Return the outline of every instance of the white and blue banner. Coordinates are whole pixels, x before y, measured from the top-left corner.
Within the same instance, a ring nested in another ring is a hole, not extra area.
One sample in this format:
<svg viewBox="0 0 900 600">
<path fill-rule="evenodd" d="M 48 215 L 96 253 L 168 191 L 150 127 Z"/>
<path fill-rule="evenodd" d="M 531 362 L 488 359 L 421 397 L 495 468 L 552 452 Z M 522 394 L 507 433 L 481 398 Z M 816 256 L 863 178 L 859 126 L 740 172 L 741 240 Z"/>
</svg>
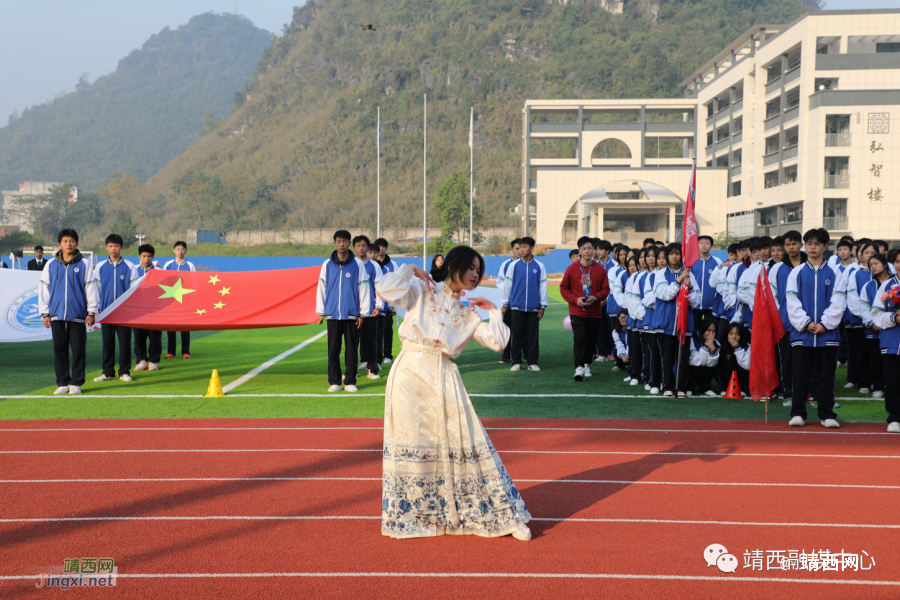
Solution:
<svg viewBox="0 0 900 600">
<path fill-rule="evenodd" d="M 43 322 L 38 310 L 38 294 L 41 272 L 7 269 L 0 269 L 0 342 L 14 342 L 43 341 L 51 339 L 51 330 L 44 327 Z"/>
</svg>

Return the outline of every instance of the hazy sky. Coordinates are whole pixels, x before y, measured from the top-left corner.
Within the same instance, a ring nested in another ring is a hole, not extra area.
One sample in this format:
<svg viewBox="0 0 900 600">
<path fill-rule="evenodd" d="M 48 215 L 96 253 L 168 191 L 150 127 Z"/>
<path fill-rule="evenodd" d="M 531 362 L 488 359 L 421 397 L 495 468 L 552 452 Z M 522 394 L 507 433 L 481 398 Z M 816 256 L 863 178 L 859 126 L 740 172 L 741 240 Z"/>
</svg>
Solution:
<svg viewBox="0 0 900 600">
<path fill-rule="evenodd" d="M 167 26 L 173 29 L 187 22 L 190 17 L 212 10 L 217 13 L 234 11 L 234 0 L 0 0 L 0 126 L 5 126 L 10 112 L 52 99 L 57 93 L 72 91 L 82 72 L 90 72 L 91 80 L 115 70 L 119 60 L 142 45 L 150 36 Z M 306 0 L 238 0 L 237 11 L 267 31 L 278 32 L 291 19 L 293 5 L 303 5 Z M 826 0 L 828 9 L 897 8 L 898 0 Z"/>
</svg>

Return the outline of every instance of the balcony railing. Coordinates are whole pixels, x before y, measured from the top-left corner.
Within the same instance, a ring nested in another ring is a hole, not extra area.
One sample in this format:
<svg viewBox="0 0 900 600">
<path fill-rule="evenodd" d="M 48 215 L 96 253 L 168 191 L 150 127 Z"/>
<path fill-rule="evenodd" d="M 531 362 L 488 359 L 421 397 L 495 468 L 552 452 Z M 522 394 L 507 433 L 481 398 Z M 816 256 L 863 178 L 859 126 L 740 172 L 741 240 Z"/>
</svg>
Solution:
<svg viewBox="0 0 900 600">
<path fill-rule="evenodd" d="M 824 187 L 827 189 L 847 188 L 849 184 L 849 180 L 848 176 L 841 174 L 831 174 L 825 173 L 825 182 Z"/>
<path fill-rule="evenodd" d="M 831 133 L 826 133 L 826 147 L 846 147 L 850 146 L 850 131 L 843 131 L 845 132 Z"/>
<path fill-rule="evenodd" d="M 840 216 L 836 217 L 823 217 L 823 226 L 826 230 L 833 231 L 848 231 L 848 221 L 846 216 Z"/>
</svg>

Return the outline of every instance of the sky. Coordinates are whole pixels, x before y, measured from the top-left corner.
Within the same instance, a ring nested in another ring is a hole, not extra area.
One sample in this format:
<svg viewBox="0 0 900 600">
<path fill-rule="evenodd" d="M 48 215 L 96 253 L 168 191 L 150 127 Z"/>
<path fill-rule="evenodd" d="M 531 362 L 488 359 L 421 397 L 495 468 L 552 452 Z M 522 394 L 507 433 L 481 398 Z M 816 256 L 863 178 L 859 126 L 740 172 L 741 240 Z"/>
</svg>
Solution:
<svg viewBox="0 0 900 600">
<path fill-rule="evenodd" d="M 234 13 L 235 0 L 0 0 L 0 126 L 5 126 L 8 116 L 14 111 L 50 100 L 59 93 L 72 91 L 83 72 L 89 72 L 91 81 L 115 70 L 119 60 L 142 45 L 149 37 L 167 27 L 173 29 L 184 24 L 193 16 L 210 11 Z M 303 4 L 306 0 L 237 0 L 237 12 L 247 17 L 259 27 L 278 33 L 291 18 L 293 6 Z M 898 0 L 826 0 L 826 9 L 897 8 Z"/>
</svg>

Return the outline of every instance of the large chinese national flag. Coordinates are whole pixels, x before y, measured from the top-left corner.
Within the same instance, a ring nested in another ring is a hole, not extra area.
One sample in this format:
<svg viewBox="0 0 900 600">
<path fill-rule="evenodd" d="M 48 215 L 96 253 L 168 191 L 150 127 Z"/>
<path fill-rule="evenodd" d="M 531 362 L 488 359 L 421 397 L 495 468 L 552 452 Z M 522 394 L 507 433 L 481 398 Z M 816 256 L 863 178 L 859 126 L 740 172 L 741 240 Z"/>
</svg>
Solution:
<svg viewBox="0 0 900 600">
<path fill-rule="evenodd" d="M 223 273 L 152 270 L 98 317 L 100 324 L 109 324 L 161 331 L 187 331 L 249 329 L 310 324 L 318 321 L 315 306 L 319 266 L 295 269 L 246 272 L 227 272 Z"/>
<path fill-rule="evenodd" d="M 775 347 L 778 341 L 786 334 L 778 309 L 772 296 L 766 269 L 760 268 L 754 300 L 753 317 L 753 334 L 751 354 L 750 377 L 750 391 L 754 401 L 758 401 L 767 396 L 779 385 L 775 354 Z"/>
</svg>

